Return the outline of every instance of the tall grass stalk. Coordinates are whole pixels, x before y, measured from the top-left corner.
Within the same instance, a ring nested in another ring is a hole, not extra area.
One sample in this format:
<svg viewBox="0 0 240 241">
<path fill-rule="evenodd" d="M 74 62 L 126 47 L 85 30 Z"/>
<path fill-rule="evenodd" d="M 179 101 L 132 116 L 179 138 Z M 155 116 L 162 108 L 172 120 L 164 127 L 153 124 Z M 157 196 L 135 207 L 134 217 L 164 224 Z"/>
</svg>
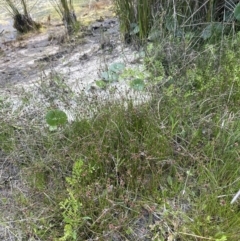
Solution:
<svg viewBox="0 0 240 241">
<path fill-rule="evenodd" d="M 205 28 L 213 22 L 232 21 L 232 15 L 237 3 L 232 2 L 228 4 L 223 0 L 207 0 L 209 1 L 195 0 L 191 1 L 185 0 L 165 0 L 161 1 L 157 0 L 114 0 L 116 11 L 120 19 L 121 29 L 123 33 L 132 35 L 137 34 L 141 40 L 147 37 L 152 30 L 167 31 L 179 36 L 183 34 L 183 32 L 201 30 Z M 137 25 L 137 30 L 131 27 Z M 164 29 L 158 28 L 163 25 Z M 158 24 L 154 24 L 157 22 L 162 21 Z"/>
</svg>

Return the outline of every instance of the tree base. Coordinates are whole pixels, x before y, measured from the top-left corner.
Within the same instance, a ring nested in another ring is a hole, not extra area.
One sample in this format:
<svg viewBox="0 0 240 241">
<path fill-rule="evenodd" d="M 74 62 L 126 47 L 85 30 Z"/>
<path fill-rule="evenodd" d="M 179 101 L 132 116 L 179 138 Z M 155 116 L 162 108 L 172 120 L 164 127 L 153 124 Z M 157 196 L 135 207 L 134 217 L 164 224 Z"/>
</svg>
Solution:
<svg viewBox="0 0 240 241">
<path fill-rule="evenodd" d="M 18 32 L 23 33 L 24 33 L 38 29 L 41 27 L 41 24 L 37 23 L 34 21 L 33 21 L 31 17 L 27 15 L 28 16 L 21 14 L 16 14 L 14 17 L 14 24 L 13 26 Z"/>
</svg>

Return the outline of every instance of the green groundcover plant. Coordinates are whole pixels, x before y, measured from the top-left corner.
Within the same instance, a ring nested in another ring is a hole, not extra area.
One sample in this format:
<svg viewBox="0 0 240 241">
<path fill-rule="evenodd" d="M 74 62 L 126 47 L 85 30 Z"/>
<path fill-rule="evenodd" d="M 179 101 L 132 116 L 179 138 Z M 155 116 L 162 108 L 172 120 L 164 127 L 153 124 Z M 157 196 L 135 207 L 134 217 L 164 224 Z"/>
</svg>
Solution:
<svg viewBox="0 0 240 241">
<path fill-rule="evenodd" d="M 50 111 L 46 116 L 48 122 L 58 126 L 52 130 L 46 129 L 40 133 L 35 124 L 27 134 L 29 140 L 34 140 L 22 154 L 26 155 L 22 169 L 25 174 L 25 179 L 32 193 L 31 197 L 18 196 L 17 201 L 21 207 L 18 212 L 19 219 L 30 220 L 20 224 L 28 229 L 28 237 L 37 237 L 41 240 L 118 240 L 142 240 L 140 230 L 145 230 L 143 236 L 152 240 L 239 240 L 239 216 L 238 203 L 231 205 L 231 199 L 238 190 L 240 169 L 238 165 L 239 155 L 239 106 L 240 102 L 239 85 L 239 64 L 238 51 L 239 36 L 234 41 L 226 39 L 222 45 L 205 45 L 192 67 L 175 77 L 169 85 L 162 85 L 155 71 L 149 74 L 153 84 L 156 77 L 158 84 L 134 90 L 140 93 L 151 93 L 151 98 L 141 104 L 136 105 L 132 99 L 114 103 L 102 103 L 96 102 L 97 110 L 91 119 L 78 117 L 75 121 L 68 123 L 62 111 Z M 20 130 L 13 130 L 5 124 L 1 130 L 1 148 L 7 153 L 18 150 L 19 143 L 15 136 L 26 134 Z M 34 150 L 29 158 L 28 148 Z M 37 215 L 38 219 L 33 219 L 32 215 Z M 26 213 L 23 207 L 29 207 Z"/>
</svg>

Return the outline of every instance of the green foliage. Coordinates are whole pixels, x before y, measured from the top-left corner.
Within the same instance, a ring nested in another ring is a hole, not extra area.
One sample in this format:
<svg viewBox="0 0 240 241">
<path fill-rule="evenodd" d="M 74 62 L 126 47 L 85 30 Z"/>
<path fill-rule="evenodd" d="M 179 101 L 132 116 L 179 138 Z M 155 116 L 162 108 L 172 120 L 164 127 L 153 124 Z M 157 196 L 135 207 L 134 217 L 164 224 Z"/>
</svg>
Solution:
<svg viewBox="0 0 240 241">
<path fill-rule="evenodd" d="M 44 192 L 47 187 L 48 183 L 48 179 L 50 175 L 50 169 L 45 164 L 42 160 L 38 160 L 33 163 L 31 168 L 27 171 L 26 170 L 27 179 L 29 186 L 33 187 L 32 188 L 41 192 Z"/>
<path fill-rule="evenodd" d="M 129 32 L 131 24 L 135 23 L 136 22 L 135 20 L 134 3 L 133 1 L 129 1 L 123 0 L 125 1 L 115 0 L 114 2 L 117 14 L 119 16 L 120 20 L 120 27 L 123 32 L 124 33 L 125 33 Z"/>
<path fill-rule="evenodd" d="M 144 60 L 146 68 L 150 73 L 152 76 L 152 77 L 151 81 L 154 82 L 154 80 L 158 79 L 157 82 L 161 81 L 165 75 L 166 70 L 167 66 L 163 67 L 164 54 L 162 51 L 162 50 L 161 46 L 150 43 L 147 47 L 147 51 L 146 49 L 147 55 Z"/>
<path fill-rule="evenodd" d="M 135 79 L 131 81 L 130 86 L 132 88 L 135 90 L 140 91 L 144 90 L 145 84 L 143 80 L 141 79 Z"/>
<path fill-rule="evenodd" d="M 67 116 L 65 112 L 60 110 L 56 110 L 58 109 L 54 110 L 47 111 L 49 112 L 47 113 L 45 118 L 47 123 L 50 127 L 52 127 L 51 131 L 52 130 L 54 130 L 58 127 L 57 126 L 63 125 L 67 123 Z"/>
<path fill-rule="evenodd" d="M 130 26 L 130 35 L 133 35 L 134 36 L 138 34 L 140 30 L 139 27 L 139 25 L 135 23 L 131 23 Z"/>
<path fill-rule="evenodd" d="M 5 152 L 9 152 L 13 150 L 14 148 L 14 127 L 9 125 L 5 123 L 2 123 L 0 129 L 0 149 L 4 151 Z"/>
<path fill-rule="evenodd" d="M 115 3 L 116 11 L 120 19 L 120 26 L 123 33 L 131 36 L 135 36 L 138 35 L 138 37 L 142 40 L 146 38 L 149 32 L 152 25 L 153 18 L 152 11 L 154 5 L 158 4 L 156 0 L 136 0 L 138 1 L 130 0 L 131 1 L 123 0 L 115 0 L 114 3 Z"/>
<path fill-rule="evenodd" d="M 209 39 L 213 37 L 216 39 L 220 39 L 221 34 L 223 33 L 224 27 L 222 23 L 212 23 L 208 25 L 207 25 L 205 29 L 204 28 L 201 34 L 201 38 L 203 38 L 205 40 Z"/>
<path fill-rule="evenodd" d="M 69 185 L 70 183 L 70 186 L 74 188 L 78 186 L 76 185 L 79 184 L 82 178 L 83 166 L 84 162 L 80 159 L 76 161 L 73 166 L 72 176 L 71 177 L 67 177 L 66 180 Z"/>
<path fill-rule="evenodd" d="M 205 40 L 209 39 L 212 36 L 220 38 L 219 32 L 229 33 L 229 27 L 236 19 L 239 20 L 239 5 L 233 2 L 227 3 L 223 0 L 211 0 L 206 3 L 196 0 L 189 2 L 188 0 L 172 1 L 166 0 L 162 1 L 152 0 L 151 1 L 147 0 L 114 0 L 116 12 L 120 20 L 121 30 L 125 35 L 125 39 L 128 43 L 130 37 L 137 37 L 144 43 L 146 39 L 150 40 L 162 38 L 169 34 L 178 38 L 185 38 L 186 34 L 190 31 L 194 33 L 195 37 L 200 36 Z"/>
<path fill-rule="evenodd" d="M 231 197 L 239 188 L 239 179 L 240 111 L 240 72 L 239 47 L 240 39 L 237 34 L 234 39 L 223 38 L 220 44 L 209 43 L 193 48 L 193 38 L 190 31 L 188 37 L 181 39 L 172 33 L 159 42 L 150 43 L 147 47 L 143 68 L 127 69 L 121 64 L 110 65 L 107 72 L 105 82 L 110 82 L 120 78 L 127 79 L 134 90 L 142 90 L 143 97 L 148 96 L 147 101 L 140 104 L 133 98 L 116 101 L 89 103 L 79 97 L 81 104 L 90 105 L 97 109 L 91 117 L 78 119 L 63 128 L 58 132 L 49 132 L 43 129 L 37 130 L 38 125 L 29 121 L 27 127 L 22 128 L 10 127 L 6 121 L 1 122 L 1 149 L 7 150 L 8 141 L 14 139 L 14 149 L 19 148 L 19 155 L 28 167 L 27 177 L 28 187 L 31 191 L 31 197 L 22 195 L 19 199 L 24 208 L 20 208 L 18 219 L 25 220 L 32 217 L 26 225 L 32 236 L 44 240 L 131 240 L 140 240 L 139 230 L 146 230 L 146 236 L 153 240 L 212 240 L 219 241 L 239 239 L 239 209 L 237 205 L 230 205 Z M 47 114 L 46 119 L 51 126 L 63 125 L 67 122 L 66 114 L 58 110 Z M 174 18 L 165 25 L 170 33 L 180 26 Z M 201 37 L 207 40 L 214 39 L 214 25 Z M 137 23 L 132 31 L 139 32 Z M 183 9 L 190 9 L 189 5 L 183 5 Z M 14 138 L 17 133 L 22 138 Z M 26 146 L 25 140 L 30 140 Z"/>
<path fill-rule="evenodd" d="M 142 69 L 138 67 L 134 67 L 136 68 L 125 68 L 123 72 L 121 73 L 120 78 L 124 80 L 129 80 L 127 79 L 134 80 L 135 78 L 140 79 L 147 79 L 149 77 L 149 73 L 148 73 L 147 69 Z"/>
<path fill-rule="evenodd" d="M 110 65 L 107 71 L 102 72 L 101 75 L 102 79 L 106 82 L 114 82 L 118 81 L 119 77 L 119 76 L 123 70 L 124 70 L 125 66 L 123 63 L 114 63 Z"/>
<path fill-rule="evenodd" d="M 96 84 L 99 88 L 104 89 L 107 87 L 107 83 L 105 81 L 101 80 L 96 80 L 98 81 L 95 81 Z"/>
<path fill-rule="evenodd" d="M 60 238 L 59 241 L 66 241 L 68 240 L 73 241 L 77 240 L 78 235 L 77 234 L 78 229 L 82 226 L 85 221 L 90 219 L 92 219 L 88 217 L 84 217 L 81 215 L 82 211 L 82 205 L 81 200 L 78 199 L 77 195 L 79 187 L 81 188 L 81 180 L 83 173 L 83 168 L 82 170 L 83 162 L 80 158 L 79 160 L 78 160 L 74 163 L 73 168 L 72 175 L 71 177 L 67 177 L 66 180 L 69 185 L 68 189 L 67 187 L 68 196 L 64 201 L 60 202 L 60 209 L 62 210 L 62 214 L 64 223 L 64 233 L 63 237 Z"/>
<path fill-rule="evenodd" d="M 240 3 L 238 3 L 235 8 L 234 11 L 234 16 L 239 22 L 240 20 Z"/>
</svg>

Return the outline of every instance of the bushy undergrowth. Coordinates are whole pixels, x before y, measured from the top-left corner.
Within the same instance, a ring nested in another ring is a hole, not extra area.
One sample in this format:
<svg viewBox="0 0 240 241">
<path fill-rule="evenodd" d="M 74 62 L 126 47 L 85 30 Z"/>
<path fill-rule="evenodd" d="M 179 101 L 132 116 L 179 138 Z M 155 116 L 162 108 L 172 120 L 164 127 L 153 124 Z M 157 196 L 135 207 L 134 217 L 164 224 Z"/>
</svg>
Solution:
<svg viewBox="0 0 240 241">
<path fill-rule="evenodd" d="M 240 5 L 238 1 L 222 0 L 213 0 L 206 2 L 199 0 L 186 1 L 186 0 L 173 1 L 167 0 L 114 0 L 115 9 L 120 21 L 120 27 L 125 37 L 125 42 L 130 42 L 133 40 L 141 40 L 141 42 L 145 42 L 146 38 L 151 39 L 153 38 L 158 39 L 161 35 L 170 34 L 174 35 L 176 37 L 183 38 L 190 33 L 198 38 L 205 40 L 225 34 L 234 31 L 239 30 L 240 10 Z"/>
<path fill-rule="evenodd" d="M 151 96 L 150 101 L 137 105 L 131 100 L 98 104 L 96 114 L 91 118 L 78 118 L 74 121 L 51 132 L 43 124 L 41 120 L 37 123 L 32 121 L 20 127 L 13 122 L 7 123 L 6 119 L 2 118 L 0 128 L 0 149 L 6 156 L 17 152 L 23 177 L 28 188 L 28 192 L 18 191 L 15 200 L 18 206 L 17 219 L 25 232 L 24 237 L 26 241 L 32 238 L 43 240 L 194 240 L 210 240 L 219 241 L 239 239 L 239 225 L 240 221 L 238 205 L 229 205 L 233 195 L 238 191 L 240 171 L 239 160 L 240 129 L 239 118 L 240 94 L 239 90 L 240 80 L 238 36 L 234 41 L 225 40 L 221 45 L 204 45 L 189 65 L 178 61 L 172 66 L 168 59 L 169 68 L 167 74 L 162 65 L 162 51 L 157 60 L 149 54 L 145 62 L 149 72 L 149 83 L 154 83 L 151 87 Z M 174 60 L 179 56 L 184 56 L 181 52 L 176 52 Z M 173 78 L 166 86 L 165 79 Z M 3 116 L 5 106 L 1 106 Z"/>
</svg>

